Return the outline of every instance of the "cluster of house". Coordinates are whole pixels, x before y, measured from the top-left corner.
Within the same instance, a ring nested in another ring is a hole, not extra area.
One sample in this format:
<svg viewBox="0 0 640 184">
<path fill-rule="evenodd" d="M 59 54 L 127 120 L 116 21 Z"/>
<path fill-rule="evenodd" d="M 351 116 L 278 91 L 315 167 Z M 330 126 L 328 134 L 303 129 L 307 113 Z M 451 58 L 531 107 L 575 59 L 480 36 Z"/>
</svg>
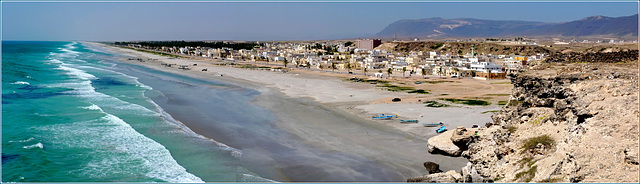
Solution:
<svg viewBox="0 0 640 184">
<path fill-rule="evenodd" d="M 438 51 L 412 51 L 407 54 L 378 49 L 372 49 L 380 45 L 380 40 L 360 40 L 355 43 L 347 45 L 343 42 L 303 43 L 265 43 L 260 47 L 249 50 L 245 49 L 237 50 L 226 48 L 186 47 L 179 48 L 175 47 L 147 48 L 165 52 L 233 61 L 278 62 L 286 62 L 288 66 L 324 69 L 352 70 L 359 70 L 364 73 L 385 72 L 390 69 L 396 74 L 419 75 L 434 75 L 458 77 L 504 78 L 507 73 L 524 70 L 528 61 L 544 59 L 545 54 L 538 54 L 530 56 L 504 55 L 479 55 L 468 53 L 464 55 L 456 55 L 449 53 L 442 53 Z M 317 47 L 309 47 L 318 44 L 325 48 L 332 48 L 334 52 L 328 52 Z"/>
</svg>

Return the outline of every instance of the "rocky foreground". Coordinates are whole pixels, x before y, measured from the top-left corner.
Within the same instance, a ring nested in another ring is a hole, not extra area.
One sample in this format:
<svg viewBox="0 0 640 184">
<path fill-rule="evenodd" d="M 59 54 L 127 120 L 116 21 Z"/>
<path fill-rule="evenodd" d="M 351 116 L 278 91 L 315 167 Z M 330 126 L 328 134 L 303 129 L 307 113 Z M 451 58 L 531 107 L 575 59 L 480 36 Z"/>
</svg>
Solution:
<svg viewBox="0 0 640 184">
<path fill-rule="evenodd" d="M 513 88 L 509 103 L 492 117 L 493 121 L 476 130 L 460 127 L 452 131 L 449 143 L 441 144 L 430 140 L 430 152 L 454 156 L 460 155 L 469 159 L 469 164 L 459 171 L 440 172 L 436 163 L 426 162 L 427 175 L 408 179 L 408 182 L 597 182 L 638 182 L 639 167 L 638 154 L 639 139 L 638 102 L 638 66 L 636 62 L 623 64 L 559 64 L 547 65 L 537 70 L 511 77 Z M 452 142 L 457 148 L 451 147 Z"/>
</svg>

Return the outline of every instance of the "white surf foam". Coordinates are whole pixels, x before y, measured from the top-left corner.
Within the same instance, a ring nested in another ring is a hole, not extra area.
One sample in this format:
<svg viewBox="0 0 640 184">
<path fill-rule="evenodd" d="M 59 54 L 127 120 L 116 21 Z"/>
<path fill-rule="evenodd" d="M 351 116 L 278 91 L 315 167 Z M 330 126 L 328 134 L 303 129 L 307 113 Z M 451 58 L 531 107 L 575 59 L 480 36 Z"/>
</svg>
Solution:
<svg viewBox="0 0 640 184">
<path fill-rule="evenodd" d="M 22 81 L 18 81 L 10 84 L 24 85 L 31 85 L 29 84 L 31 83 Z"/>
<path fill-rule="evenodd" d="M 25 140 L 10 141 L 9 140 L 10 143 L 19 142 L 29 142 L 35 139 L 32 137 L 29 138 Z"/>
<path fill-rule="evenodd" d="M 44 147 L 42 143 L 38 142 L 37 144 L 26 146 L 22 147 L 25 149 L 31 149 L 38 148 L 43 149 L 43 147 Z"/>
</svg>

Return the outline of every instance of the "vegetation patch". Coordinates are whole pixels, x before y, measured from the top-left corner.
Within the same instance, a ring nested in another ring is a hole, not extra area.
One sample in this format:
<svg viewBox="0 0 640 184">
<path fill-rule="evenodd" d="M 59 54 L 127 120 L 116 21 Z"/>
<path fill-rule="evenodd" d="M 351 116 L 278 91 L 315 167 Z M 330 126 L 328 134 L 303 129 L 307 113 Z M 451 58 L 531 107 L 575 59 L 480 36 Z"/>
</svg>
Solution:
<svg viewBox="0 0 640 184">
<path fill-rule="evenodd" d="M 538 144 L 541 144 L 545 146 L 545 147 L 549 147 L 553 145 L 556 142 L 548 135 L 541 135 L 543 136 L 539 136 L 527 139 L 522 147 L 523 151 L 531 150 L 535 149 Z"/>
<path fill-rule="evenodd" d="M 440 103 L 436 101 L 425 101 L 424 104 L 426 104 L 425 107 L 432 107 L 436 108 L 445 107 L 450 107 L 450 105 Z"/>
<path fill-rule="evenodd" d="M 423 83 L 428 83 L 433 84 L 444 83 L 453 82 L 457 82 L 455 81 L 420 81 Z"/>
<path fill-rule="evenodd" d="M 446 96 L 450 94 L 448 94 L 439 94 L 442 96 Z"/>
<path fill-rule="evenodd" d="M 529 182 L 535 177 L 535 174 L 537 170 L 537 166 L 534 166 L 525 171 L 517 173 L 515 176 L 516 181 L 517 180 L 521 179 L 528 183 Z"/>
<path fill-rule="evenodd" d="M 485 111 L 481 113 L 483 114 L 490 113 L 495 113 L 500 111 L 498 110 L 493 110 L 489 111 Z"/>
<path fill-rule="evenodd" d="M 441 100 L 448 101 L 454 103 L 467 105 L 478 106 L 486 106 L 491 104 L 491 103 L 486 101 L 480 100 L 461 99 L 446 98 L 438 98 Z"/>
<path fill-rule="evenodd" d="M 514 134 L 517 129 L 517 127 L 513 126 L 508 126 L 507 129 L 508 132 L 513 134 L 513 132 Z"/>
<path fill-rule="evenodd" d="M 122 48 L 126 48 L 142 52 L 149 53 L 156 55 L 164 56 L 169 57 L 183 58 L 182 57 L 182 56 L 175 55 L 171 54 L 167 54 L 162 52 L 158 52 L 145 50 L 132 48 L 128 47 L 124 47 Z"/>
<path fill-rule="evenodd" d="M 530 167 L 537 161 L 532 158 L 534 157 L 526 157 L 524 158 L 523 158 L 517 162 L 521 168 L 525 166 Z"/>
<path fill-rule="evenodd" d="M 510 96 L 510 94 L 487 94 L 484 96 Z"/>
<path fill-rule="evenodd" d="M 507 101 L 498 101 L 498 103 L 496 104 L 501 105 L 506 105 L 507 103 Z"/>
<path fill-rule="evenodd" d="M 422 89 L 417 90 L 410 91 L 407 93 L 411 93 L 424 94 L 431 94 L 429 92 Z"/>
<path fill-rule="evenodd" d="M 513 100 L 512 100 L 508 102 L 508 105 L 511 106 L 517 106 L 523 103 L 523 101 Z"/>
<path fill-rule="evenodd" d="M 544 115 L 544 116 L 537 118 L 536 118 L 528 123 L 531 123 L 529 124 L 537 125 L 542 124 L 544 120 L 548 117 L 548 115 Z"/>
<path fill-rule="evenodd" d="M 387 88 L 388 91 L 406 91 L 415 90 L 415 88 L 411 87 L 404 87 L 388 84 L 382 84 L 384 85 L 379 85 L 376 87 L 383 87 Z"/>
<path fill-rule="evenodd" d="M 489 83 L 492 84 L 511 84 L 511 82 L 491 82 L 493 83 Z"/>
</svg>

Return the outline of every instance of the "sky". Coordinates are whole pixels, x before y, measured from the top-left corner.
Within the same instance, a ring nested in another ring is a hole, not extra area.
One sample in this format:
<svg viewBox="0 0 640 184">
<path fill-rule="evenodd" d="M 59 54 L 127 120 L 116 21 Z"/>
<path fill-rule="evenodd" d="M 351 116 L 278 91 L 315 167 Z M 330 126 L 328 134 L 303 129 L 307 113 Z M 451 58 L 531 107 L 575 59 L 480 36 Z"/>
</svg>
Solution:
<svg viewBox="0 0 640 184">
<path fill-rule="evenodd" d="M 517 20 L 547 22 L 568 22 L 596 15 L 612 17 L 627 16 L 638 13 L 638 2 L 625 2 L 444 2 L 256 2 L 138 2 L 134 3 L 122 2 L 2 2 L 2 40 L 68 41 L 73 40 L 104 41 L 171 40 L 309 40 L 356 38 L 374 35 L 395 21 L 403 19 L 418 19 L 434 17 L 451 18 L 470 18 L 500 20 Z"/>
</svg>

